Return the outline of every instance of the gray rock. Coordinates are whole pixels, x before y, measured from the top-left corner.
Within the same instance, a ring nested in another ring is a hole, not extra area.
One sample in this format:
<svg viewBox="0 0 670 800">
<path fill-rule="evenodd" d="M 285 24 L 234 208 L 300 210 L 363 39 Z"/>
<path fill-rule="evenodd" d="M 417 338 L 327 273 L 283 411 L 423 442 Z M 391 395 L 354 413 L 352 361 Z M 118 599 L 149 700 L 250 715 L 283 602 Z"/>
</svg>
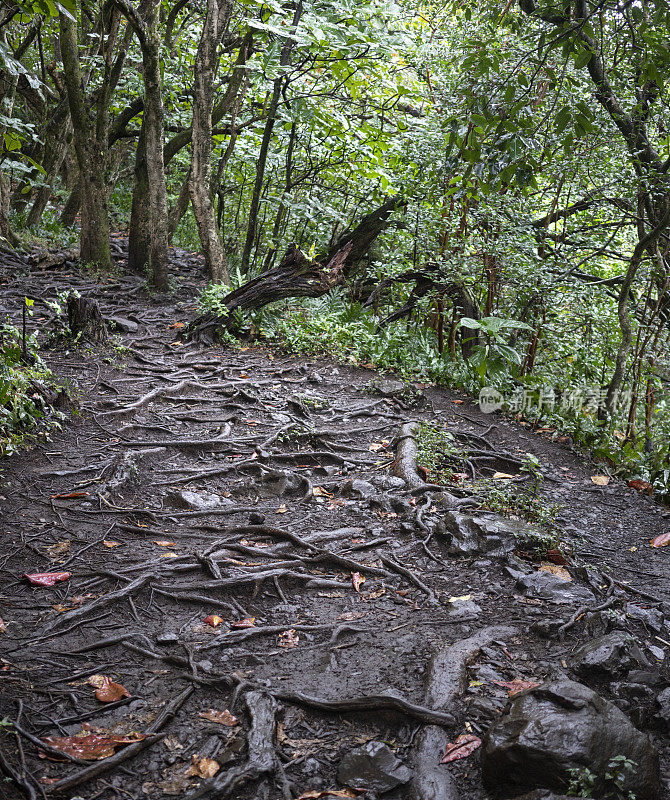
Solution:
<svg viewBox="0 0 670 800">
<path fill-rule="evenodd" d="M 351 479 L 344 482 L 341 488 L 341 492 L 342 496 L 354 499 L 369 499 L 375 495 L 376 495 L 377 491 L 371 483 L 360 479 Z"/>
<path fill-rule="evenodd" d="M 406 483 L 402 478 L 391 475 L 385 476 L 384 474 L 380 476 L 375 476 L 370 480 L 374 485 L 383 490 L 387 490 L 401 489 L 405 488 Z"/>
<path fill-rule="evenodd" d="M 670 731 L 670 686 L 661 692 L 657 697 L 657 702 L 659 706 L 658 716 L 662 722 L 664 722 L 669 733 Z"/>
<path fill-rule="evenodd" d="M 407 783 L 411 777 L 411 771 L 398 759 L 390 748 L 385 743 L 372 741 L 347 753 L 342 760 L 339 767 L 337 776 L 340 783 L 355 788 L 382 793 L 390 791 L 399 785 Z"/>
<path fill-rule="evenodd" d="M 565 795 L 555 793 L 548 790 L 538 789 L 515 798 L 515 800 L 584 800 L 584 798 L 578 798 L 574 796 L 569 797 Z"/>
<path fill-rule="evenodd" d="M 558 604 L 567 604 L 579 602 L 593 601 L 593 595 L 587 588 L 576 585 L 573 581 L 567 581 L 552 573 L 541 570 L 517 577 L 517 588 L 527 596 L 549 601 Z"/>
<path fill-rule="evenodd" d="M 174 632 L 167 631 L 160 633 L 156 636 L 155 641 L 157 645 L 170 645 L 175 644 L 179 642 L 179 636 Z"/>
<path fill-rule="evenodd" d="M 447 602 L 446 607 L 448 612 L 449 618 L 454 620 L 461 619 L 473 619 L 479 616 L 482 610 L 476 603 L 469 599 L 465 600 L 459 599 L 452 602 Z"/>
<path fill-rule="evenodd" d="M 515 698 L 485 736 L 481 756 L 482 774 L 485 785 L 505 797 L 513 797 L 525 791 L 543 788 L 565 791 L 571 779 L 570 770 L 588 768 L 596 777 L 594 797 L 602 796 L 604 776 L 611 760 L 620 755 L 636 763 L 635 771 L 625 774 L 623 786 L 625 792 L 633 792 L 639 800 L 654 800 L 659 797 L 660 787 L 659 757 L 648 738 L 634 727 L 621 711 L 584 685 L 559 677 Z"/>
<path fill-rule="evenodd" d="M 538 526 L 515 520 L 511 520 L 495 514 L 480 514 L 472 516 L 455 512 L 447 512 L 437 525 L 436 532 L 444 535 L 448 542 L 448 552 L 453 555 L 473 555 L 485 552 L 494 556 L 504 556 L 512 552 L 520 540 L 542 536 L 544 531 Z"/>
<path fill-rule="evenodd" d="M 369 382 L 367 386 L 368 390 L 384 397 L 394 398 L 402 396 L 406 392 L 408 388 L 407 384 L 403 383 L 402 381 L 390 378 L 378 378 Z"/>
<path fill-rule="evenodd" d="M 640 621 L 653 631 L 660 633 L 663 629 L 664 618 L 662 612 L 656 609 L 644 608 L 629 603 L 626 607 L 626 615 Z"/>
<path fill-rule="evenodd" d="M 265 519 L 265 515 L 261 513 L 257 512 L 252 512 L 249 516 L 249 523 L 252 525 L 260 525 L 264 523 Z"/>
<path fill-rule="evenodd" d="M 107 319 L 108 323 L 114 329 L 122 332 L 133 333 L 138 331 L 138 323 L 132 320 L 119 316 L 112 316 Z"/>
<path fill-rule="evenodd" d="M 578 648 L 573 655 L 572 663 L 578 675 L 583 679 L 595 676 L 604 676 L 612 678 L 620 677 L 625 674 L 633 667 L 643 663 L 644 659 L 633 637 L 622 632 L 613 632 L 590 641 Z"/>
<path fill-rule="evenodd" d="M 169 496 L 171 502 L 179 507 L 184 508 L 201 511 L 205 511 L 217 508 L 226 505 L 233 505 L 231 500 L 209 492 L 196 492 L 189 490 L 180 490 L 182 491 L 172 492 Z"/>
</svg>

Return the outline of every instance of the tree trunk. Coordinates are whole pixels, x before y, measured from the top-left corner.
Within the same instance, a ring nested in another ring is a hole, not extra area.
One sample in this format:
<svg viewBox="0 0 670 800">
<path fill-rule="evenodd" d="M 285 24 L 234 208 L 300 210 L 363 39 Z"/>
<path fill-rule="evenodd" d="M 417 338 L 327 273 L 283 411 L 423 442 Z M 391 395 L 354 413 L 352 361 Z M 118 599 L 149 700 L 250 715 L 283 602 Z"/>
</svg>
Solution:
<svg viewBox="0 0 670 800">
<path fill-rule="evenodd" d="M 105 175 L 107 160 L 107 132 L 101 140 L 96 135 L 96 130 L 85 102 L 78 51 L 76 22 L 61 13 L 60 18 L 60 44 L 63 62 L 64 77 L 74 134 L 74 141 L 81 182 L 82 197 L 80 239 L 80 258 L 83 263 L 93 263 L 104 269 L 111 270 L 112 264 L 109 240 L 109 229 Z"/>
<path fill-rule="evenodd" d="M 145 128 L 143 119 L 135 154 L 134 175 L 129 235 L 128 269 L 133 272 L 141 274 L 149 261 L 149 246 L 148 231 L 149 223 L 148 202 L 149 186 L 146 161 L 145 136 Z"/>
<path fill-rule="evenodd" d="M 67 312 L 69 328 L 72 336 L 81 336 L 91 341 L 101 343 L 106 341 L 108 337 L 106 326 L 97 302 L 81 296 L 69 295 L 67 302 Z"/>
<path fill-rule="evenodd" d="M 329 251 L 313 260 L 301 252 L 295 244 L 290 245 L 279 265 L 244 284 L 223 299 L 228 313 L 224 316 L 203 315 L 188 326 L 188 333 L 197 336 L 209 329 L 229 324 L 234 311 L 260 308 L 272 302 L 291 297 L 319 297 L 345 281 L 353 268 L 362 258 L 379 235 L 388 226 L 391 213 L 403 203 L 402 199 L 396 197 L 388 200 L 380 207 L 365 216 L 354 230 L 342 235 Z"/>
<path fill-rule="evenodd" d="M 192 134 L 192 156 L 189 180 L 189 191 L 196 223 L 202 248 L 211 279 L 215 283 L 229 283 L 230 279 L 225 253 L 219 236 L 211 193 L 212 116 L 214 89 L 214 79 L 217 61 L 218 44 L 224 31 L 227 27 L 232 13 L 232 0 L 207 0 L 207 10 L 194 67 L 194 92 Z"/>
</svg>

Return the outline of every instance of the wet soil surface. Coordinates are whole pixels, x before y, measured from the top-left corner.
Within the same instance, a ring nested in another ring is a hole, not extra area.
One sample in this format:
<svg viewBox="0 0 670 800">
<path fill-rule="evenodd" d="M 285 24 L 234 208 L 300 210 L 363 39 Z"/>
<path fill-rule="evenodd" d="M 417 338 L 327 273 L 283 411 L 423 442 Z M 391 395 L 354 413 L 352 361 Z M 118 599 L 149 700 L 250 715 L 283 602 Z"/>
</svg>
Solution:
<svg viewBox="0 0 670 800">
<path fill-rule="evenodd" d="M 122 316 L 121 349 L 60 342 L 44 359 L 69 386 L 75 401 L 61 432 L 1 464 L 0 613 L 7 631 L 0 635 L 0 714 L 18 726 L 0 728 L 2 771 L 19 779 L 0 784 L 0 797 L 49 796 L 100 798 L 220 797 L 251 798 L 328 797 L 326 790 L 339 788 L 343 796 L 363 796 L 337 782 L 342 756 L 369 741 L 385 741 L 410 769 L 416 733 L 429 722 L 445 723 L 451 741 L 464 732 L 482 736 L 507 702 L 510 680 L 539 681 L 557 670 L 573 677 L 574 648 L 613 627 L 633 634 L 639 649 L 637 682 L 648 690 L 626 697 L 617 681 L 594 671 L 580 679 L 620 706 L 660 749 L 667 774 L 670 753 L 656 698 L 666 685 L 670 631 L 650 624 L 650 610 L 670 616 L 669 548 L 650 548 L 650 540 L 670 530 L 669 512 L 618 480 L 599 487 L 590 478 L 601 471 L 562 443 L 497 414 L 485 415 L 465 396 L 435 386 L 399 391 L 370 370 L 293 357 L 251 346 L 231 349 L 176 342 L 177 327 L 195 316 L 195 293 L 204 283 L 198 260 L 181 253 L 177 294 L 167 298 L 149 295 L 138 277 L 99 279 L 65 267 L 7 270 L 2 303 L 15 318 L 24 294 L 36 299 L 34 321 L 48 331 L 50 312 L 41 302 L 70 287 L 99 301 L 104 317 Z M 518 581 L 541 567 L 521 551 L 457 553 L 439 523 L 449 512 L 450 497 L 433 488 L 409 488 L 393 476 L 394 438 L 403 424 L 416 420 L 444 425 L 489 454 L 485 469 L 508 472 L 527 451 L 539 458 L 547 504 L 561 504 L 557 519 L 565 560 L 561 592 L 538 592 Z M 491 625 L 516 629 L 478 652 L 451 707 L 433 716 L 425 704 L 425 679 L 432 654 Z M 81 734 L 82 726 L 90 733 L 120 739 L 102 760 L 58 761 L 58 751 L 40 752 L 38 740 Z M 445 766 L 462 798 L 484 798 L 477 753 Z M 112 687 L 102 703 L 89 679 L 102 675 L 125 688 L 129 697 Z M 54 572 L 70 574 L 50 587 L 32 585 L 22 575 Z M 563 634 L 556 629 L 579 612 L 578 618 Z M 408 797 L 407 785 L 384 796 Z"/>
</svg>

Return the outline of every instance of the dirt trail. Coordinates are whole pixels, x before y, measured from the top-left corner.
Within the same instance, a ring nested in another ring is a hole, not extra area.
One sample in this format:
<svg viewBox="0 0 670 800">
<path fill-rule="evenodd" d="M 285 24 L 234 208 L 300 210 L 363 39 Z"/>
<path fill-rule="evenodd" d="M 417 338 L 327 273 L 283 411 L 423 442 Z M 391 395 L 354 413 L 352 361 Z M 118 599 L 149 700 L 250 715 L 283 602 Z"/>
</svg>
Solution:
<svg viewBox="0 0 670 800">
<path fill-rule="evenodd" d="M 653 630 L 638 609 L 670 610 L 668 549 L 651 550 L 648 540 L 670 529 L 667 511 L 617 481 L 601 488 L 590 481 L 595 469 L 569 449 L 498 415 L 485 416 L 468 399 L 433 387 L 409 397 L 370 370 L 283 356 L 255 348 L 231 349 L 176 343 L 173 324 L 193 317 L 198 264 L 183 255 L 177 302 L 152 298 L 135 277 L 100 282 L 63 269 L 12 275 L 3 303 L 13 313 L 24 294 L 44 299 L 69 286 L 98 299 L 104 316 L 123 315 L 125 354 L 69 345 L 45 354 L 54 371 L 68 379 L 78 398 L 76 412 L 51 441 L 2 464 L 2 573 L 0 613 L 8 628 L 0 638 L 0 716 L 16 721 L 24 733 L 6 732 L 0 741 L 5 764 L 38 793 L 91 798 L 232 797 L 292 798 L 338 786 L 336 773 L 343 755 L 366 740 L 386 741 L 410 767 L 416 733 L 429 722 L 445 726 L 450 741 L 463 732 L 482 734 L 508 698 L 494 680 L 541 680 L 556 668 L 569 672 L 572 651 L 593 635 L 588 613 L 559 637 L 556 622 L 567 622 L 580 607 L 609 603 L 637 639 L 654 676 L 665 668 L 658 653 L 669 653 L 667 629 Z M 515 554 L 449 554 L 449 538 L 433 527 L 449 508 L 437 489 L 409 489 L 391 475 L 394 435 L 412 420 L 434 421 L 500 455 L 536 454 L 542 467 L 547 502 L 564 505 L 557 518 L 577 565 L 560 603 L 520 589 Z M 430 657 L 445 644 L 460 642 L 491 625 L 516 629 L 482 651 L 450 708 L 440 711 L 423 705 Z M 70 764 L 38 757 L 33 737 L 74 735 L 83 722 L 121 734 L 140 730 L 150 737 L 118 751 L 113 760 Z M 625 709 L 669 757 L 654 701 L 665 675 L 651 692 Z M 484 797 L 476 755 L 446 766 L 462 799 Z M 93 674 L 108 675 L 132 695 L 102 705 L 87 680 Z M 22 574 L 58 571 L 72 576 L 50 588 L 28 585 Z M 240 723 L 229 728 L 201 715 L 211 709 L 232 711 Z M 8 782 L 0 787 L 3 799 L 31 795 Z M 615 696 L 607 680 L 590 683 L 609 699 Z M 215 628 L 203 621 L 211 614 L 223 619 Z M 407 797 L 402 786 L 386 797 Z M 214 778 L 202 778 L 212 766 L 219 766 Z"/>
</svg>

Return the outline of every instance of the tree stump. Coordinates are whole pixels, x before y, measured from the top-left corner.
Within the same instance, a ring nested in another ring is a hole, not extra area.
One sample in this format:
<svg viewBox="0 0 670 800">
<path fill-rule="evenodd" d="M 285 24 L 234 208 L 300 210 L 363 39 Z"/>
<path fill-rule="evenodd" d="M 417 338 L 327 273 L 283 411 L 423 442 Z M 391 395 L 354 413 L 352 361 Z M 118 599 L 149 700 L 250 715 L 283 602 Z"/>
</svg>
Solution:
<svg viewBox="0 0 670 800">
<path fill-rule="evenodd" d="M 104 319 L 100 311 L 97 301 L 80 296 L 69 295 L 67 303 L 68 326 L 73 337 L 80 336 L 92 342 L 103 343 L 107 341 L 108 334 Z"/>
</svg>

